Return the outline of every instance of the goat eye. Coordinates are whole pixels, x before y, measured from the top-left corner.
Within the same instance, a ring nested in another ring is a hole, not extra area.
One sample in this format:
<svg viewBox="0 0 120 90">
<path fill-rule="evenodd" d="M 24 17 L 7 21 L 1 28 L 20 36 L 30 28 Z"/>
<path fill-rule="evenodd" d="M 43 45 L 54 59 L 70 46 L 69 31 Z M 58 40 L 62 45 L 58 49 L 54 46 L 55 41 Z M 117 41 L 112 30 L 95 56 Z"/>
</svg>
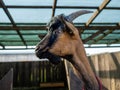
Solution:
<svg viewBox="0 0 120 90">
<path fill-rule="evenodd" d="M 54 32 L 53 30 L 53 34 L 59 34 L 63 31 L 59 30 L 55 30 Z"/>
</svg>

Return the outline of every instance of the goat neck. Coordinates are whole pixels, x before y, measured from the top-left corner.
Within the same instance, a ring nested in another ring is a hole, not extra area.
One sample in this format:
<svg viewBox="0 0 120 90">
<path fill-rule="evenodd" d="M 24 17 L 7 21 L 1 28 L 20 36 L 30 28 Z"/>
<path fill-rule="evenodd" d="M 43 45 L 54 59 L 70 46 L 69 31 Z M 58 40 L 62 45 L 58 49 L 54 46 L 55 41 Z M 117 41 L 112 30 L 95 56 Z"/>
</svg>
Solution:
<svg viewBox="0 0 120 90">
<path fill-rule="evenodd" d="M 76 50 L 73 55 L 72 60 L 71 61 L 73 62 L 71 62 L 77 71 L 78 73 L 78 75 L 81 79 L 82 77 L 83 82 L 84 82 L 86 90 L 99 90 L 99 86 L 95 76 L 88 61 L 88 59 L 86 55 L 84 47 L 82 42 L 81 39 L 79 39 L 78 46 L 76 46 L 76 49 L 74 50 Z"/>
<path fill-rule="evenodd" d="M 89 90 L 100 90 L 98 89 L 99 87 L 99 86 L 95 76 L 88 61 L 88 60 L 83 44 L 81 38 L 80 38 L 78 30 L 74 27 L 74 25 L 66 21 L 65 22 L 66 26 L 70 28 L 69 29 L 73 31 L 74 34 L 73 39 L 74 44 L 72 46 L 75 48 L 71 51 L 72 53 L 72 60 L 69 60 L 73 65 L 75 67 L 79 74 L 79 77 L 82 78 L 82 79 L 85 84 L 86 89 Z"/>
</svg>

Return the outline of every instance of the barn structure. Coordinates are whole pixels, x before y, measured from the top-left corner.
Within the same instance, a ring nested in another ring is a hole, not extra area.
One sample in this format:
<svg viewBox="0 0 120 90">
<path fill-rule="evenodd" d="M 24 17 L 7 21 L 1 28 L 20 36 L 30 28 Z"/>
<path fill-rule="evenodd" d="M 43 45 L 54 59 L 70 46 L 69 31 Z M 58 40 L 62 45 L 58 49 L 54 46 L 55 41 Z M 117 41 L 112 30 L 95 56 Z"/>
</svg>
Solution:
<svg viewBox="0 0 120 90">
<path fill-rule="evenodd" d="M 23 50 L 34 50 L 36 44 L 47 34 L 47 30 L 46 25 L 50 18 L 63 13 L 66 15 L 70 14 L 72 12 L 79 10 L 89 10 L 94 12 L 87 15 L 84 15 L 76 19 L 73 23 L 78 29 L 86 49 L 87 48 L 120 48 L 120 5 L 119 0 L 95 0 L 91 1 L 85 0 L 15 0 L 17 1 L 9 0 L 0 0 L 0 51 L 5 51 L 12 50 L 16 51 Z M 57 67 L 53 65 L 45 59 L 46 60 L 40 60 L 36 57 L 34 53 L 30 54 L 31 53 L 25 54 L 12 54 L 13 52 L 9 54 L 0 54 L 0 80 L 2 81 L 6 80 L 10 82 L 10 84 L 6 82 L 2 83 L 0 81 L 0 88 L 4 88 L 3 85 L 11 86 L 3 90 L 9 90 L 13 89 L 14 90 L 57 90 L 55 89 L 62 90 L 70 90 L 71 86 L 72 78 L 74 78 L 69 75 L 69 71 L 73 69 L 70 63 L 63 60 Z M 120 90 L 120 51 L 115 53 L 107 53 L 88 56 L 89 60 L 94 72 L 99 76 L 106 87 L 110 90 Z M 10 78 L 5 78 L 8 77 Z"/>
</svg>

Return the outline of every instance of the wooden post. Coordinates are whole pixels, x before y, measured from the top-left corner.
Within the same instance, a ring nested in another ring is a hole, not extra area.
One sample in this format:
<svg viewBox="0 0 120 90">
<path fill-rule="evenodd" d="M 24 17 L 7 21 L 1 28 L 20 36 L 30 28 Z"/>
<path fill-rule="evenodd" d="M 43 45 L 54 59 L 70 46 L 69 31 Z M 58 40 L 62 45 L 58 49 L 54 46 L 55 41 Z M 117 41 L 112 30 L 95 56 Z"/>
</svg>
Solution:
<svg viewBox="0 0 120 90">
<path fill-rule="evenodd" d="M 68 90 L 70 90 L 70 81 L 69 72 L 67 71 L 69 71 L 68 67 L 67 62 L 65 59 L 64 62 L 66 71 L 67 81 L 68 86 Z"/>
</svg>

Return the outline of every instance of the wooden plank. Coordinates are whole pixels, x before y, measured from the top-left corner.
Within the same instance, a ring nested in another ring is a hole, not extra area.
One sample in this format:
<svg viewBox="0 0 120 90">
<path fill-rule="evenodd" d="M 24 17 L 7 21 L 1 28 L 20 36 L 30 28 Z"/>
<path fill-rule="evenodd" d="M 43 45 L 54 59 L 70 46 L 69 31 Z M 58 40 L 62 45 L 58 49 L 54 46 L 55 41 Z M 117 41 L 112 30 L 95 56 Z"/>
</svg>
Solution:
<svg viewBox="0 0 120 90">
<path fill-rule="evenodd" d="M 14 63 L 14 69 L 13 67 L 14 71 L 14 75 L 13 73 L 14 77 L 13 82 L 15 87 L 18 86 L 18 82 L 17 81 L 19 73 L 18 72 L 18 63 Z"/>
<path fill-rule="evenodd" d="M 116 67 L 114 75 L 115 83 L 115 88 L 114 86 L 115 89 L 113 90 L 120 90 L 120 52 L 115 52 L 117 53 L 113 53 L 111 54 L 113 59 L 114 59 L 114 63 Z"/>
<path fill-rule="evenodd" d="M 23 67 L 22 63 L 18 63 L 18 75 L 17 80 L 18 86 L 22 86 L 23 85 L 22 80 L 22 65 Z"/>
<path fill-rule="evenodd" d="M 110 79 L 111 86 L 111 90 L 115 90 L 115 76 L 117 72 L 114 70 L 116 70 L 116 66 L 114 61 L 114 57 L 111 53 L 111 59 L 109 59 L 110 64 L 109 62 L 110 66 L 110 73 L 111 71 L 110 75 L 111 81 Z"/>
<path fill-rule="evenodd" d="M 88 41 L 93 39 L 100 34 L 104 32 L 104 30 L 100 30 L 98 31 L 95 33 L 94 33 L 90 36 L 83 40 L 83 43 L 87 43 Z"/>
<path fill-rule="evenodd" d="M 53 79 L 52 81 L 55 82 L 57 82 L 57 78 L 56 75 L 57 77 L 56 69 L 57 71 L 57 66 L 52 66 Z"/>
<path fill-rule="evenodd" d="M 69 71 L 68 73 L 69 69 L 68 67 L 68 63 L 65 59 L 64 61 L 65 67 L 67 80 L 68 90 L 70 90 L 70 80 Z"/>
<path fill-rule="evenodd" d="M 98 55 L 93 55 L 88 57 L 91 58 L 88 60 L 92 63 L 90 63 L 94 72 L 96 75 L 97 76 L 99 76 L 99 66 L 98 62 L 99 64 Z"/>
<path fill-rule="evenodd" d="M 43 74 L 44 78 L 44 82 L 46 82 L 46 61 L 43 61 L 43 66 L 44 64 L 43 71 L 44 69 Z"/>
<path fill-rule="evenodd" d="M 92 42 L 92 44 L 96 44 L 97 42 L 101 40 L 114 31 L 115 30 L 107 30 L 109 31 L 105 32 L 100 36 Z M 111 44 L 113 43 L 108 43 Z"/>
<path fill-rule="evenodd" d="M 88 21 L 86 24 L 86 26 L 89 26 L 90 22 L 91 24 L 92 22 L 99 14 L 104 8 L 105 6 L 106 8 L 106 5 L 111 1 L 109 0 L 104 0 L 102 4 L 100 5 L 98 10 L 95 11 L 93 15 Z"/>
<path fill-rule="evenodd" d="M 21 5 L 20 6 L 12 5 L 6 5 L 7 8 L 11 8 L 15 9 L 18 8 L 23 9 L 21 8 L 26 9 L 38 9 L 36 8 L 41 9 L 41 8 L 44 9 L 51 9 L 53 7 L 51 6 L 46 5 L 48 6 L 37 6 L 31 5 L 27 6 L 29 5 L 25 6 Z M 99 7 L 95 6 L 72 6 L 74 5 L 70 6 L 64 6 L 60 5 L 62 6 L 56 6 L 57 9 L 97 9 Z M 106 7 L 103 9 L 110 10 L 108 9 L 116 10 L 120 10 L 120 7 L 115 7 L 111 6 L 113 7 Z M 1 5 L 0 7 L 1 9 Z"/>
<path fill-rule="evenodd" d="M 115 25 L 117 26 L 109 26 L 105 25 L 101 26 L 95 25 L 97 26 L 75 26 L 77 29 L 81 31 L 82 30 L 116 30 L 114 29 L 119 30 L 120 28 L 120 26 Z M 21 31 L 24 30 L 31 30 L 29 31 L 34 30 L 47 30 L 46 26 L 40 25 L 42 26 L 18 26 L 18 27 Z M 0 26 L 0 30 L 15 30 L 16 28 L 15 27 L 7 26 Z"/>
<path fill-rule="evenodd" d="M 54 79 L 53 74 L 53 69 L 52 64 L 50 70 L 51 81 L 53 81 L 53 77 Z"/>
<path fill-rule="evenodd" d="M 21 62 L 21 66 L 22 64 L 21 69 L 21 80 L 20 78 L 21 82 L 22 87 L 26 86 L 25 85 L 25 78 L 26 80 L 25 75 L 25 63 Z"/>
<path fill-rule="evenodd" d="M 33 67 L 34 67 L 33 63 L 30 63 L 31 68 L 30 69 L 31 72 L 30 77 L 31 86 L 33 86 L 34 82 L 34 71 Z"/>
<path fill-rule="evenodd" d="M 40 75 L 39 70 L 39 63 L 41 62 L 36 62 L 36 86 L 38 86 L 40 82 L 38 81 L 40 80 L 39 73 Z"/>
<path fill-rule="evenodd" d="M 51 77 L 50 74 L 51 76 L 50 72 L 51 74 L 50 69 L 51 67 L 50 62 L 46 61 L 46 82 L 51 82 Z"/>
<path fill-rule="evenodd" d="M 37 72 L 36 74 L 37 70 L 36 71 L 37 67 L 36 62 L 33 62 L 33 74 L 34 86 L 38 85 L 37 84 Z"/>
<path fill-rule="evenodd" d="M 105 78 L 104 76 L 105 80 L 105 85 L 108 89 L 109 90 L 111 89 L 110 76 L 110 66 L 109 62 L 111 58 L 111 55 L 107 53 L 105 54 L 104 55 L 104 68 Z M 103 85 L 104 85 L 104 84 L 103 83 Z"/>
<path fill-rule="evenodd" d="M 40 83 L 40 87 L 45 87 L 43 88 L 48 87 L 64 87 L 64 85 L 65 87 L 64 82 L 60 82 L 56 83 Z"/>
<path fill-rule="evenodd" d="M 57 65 L 56 69 L 58 73 L 55 75 L 60 77 L 59 78 L 58 77 L 59 81 L 64 81 L 65 76 L 64 78 L 65 72 L 65 68 L 63 68 L 64 66 L 63 62 L 60 62 L 58 66 Z M 57 82 L 57 77 L 56 80 Z"/>
<path fill-rule="evenodd" d="M 114 41 L 109 43 L 109 44 L 113 44 L 118 43 L 120 42 L 120 39 L 115 39 Z"/>
<path fill-rule="evenodd" d="M 28 86 L 30 81 L 30 75 L 29 70 L 30 72 L 29 68 L 30 70 L 29 65 L 29 64 L 30 63 L 26 62 L 24 64 L 24 79 L 25 77 L 24 84 L 26 86 Z"/>
<path fill-rule="evenodd" d="M 54 17 L 55 13 L 56 6 L 57 4 L 57 0 L 54 0 L 54 2 L 52 8 L 52 17 Z"/>
<path fill-rule="evenodd" d="M 113 52 L 113 53 L 115 56 L 118 64 L 118 68 L 120 68 L 119 64 L 120 66 L 120 52 Z"/>
<path fill-rule="evenodd" d="M 41 82 L 41 62 L 39 62 L 39 82 Z"/>
<path fill-rule="evenodd" d="M 60 81 L 61 79 L 61 75 L 62 77 L 61 73 L 64 74 L 61 72 L 59 72 L 63 70 L 61 70 L 62 66 L 61 63 L 57 66 L 56 71 L 56 81 Z"/>
<path fill-rule="evenodd" d="M 105 59 L 104 58 L 104 54 L 100 54 L 99 56 L 98 54 L 99 62 L 99 73 L 101 80 L 104 86 L 105 85 L 106 87 L 105 83 L 106 85 L 105 80 L 105 76 L 104 78 L 105 74 L 103 73 L 105 68 L 104 67 L 104 63 L 105 65 L 104 61 Z"/>
<path fill-rule="evenodd" d="M 66 81 L 66 75 L 65 71 L 66 73 L 65 69 L 65 65 L 63 60 L 58 66 L 57 68 L 58 72 L 58 74 L 59 78 L 58 76 L 59 81 Z"/>
<path fill-rule="evenodd" d="M 41 62 L 41 82 L 44 82 L 44 64 L 45 63 Z"/>
</svg>

